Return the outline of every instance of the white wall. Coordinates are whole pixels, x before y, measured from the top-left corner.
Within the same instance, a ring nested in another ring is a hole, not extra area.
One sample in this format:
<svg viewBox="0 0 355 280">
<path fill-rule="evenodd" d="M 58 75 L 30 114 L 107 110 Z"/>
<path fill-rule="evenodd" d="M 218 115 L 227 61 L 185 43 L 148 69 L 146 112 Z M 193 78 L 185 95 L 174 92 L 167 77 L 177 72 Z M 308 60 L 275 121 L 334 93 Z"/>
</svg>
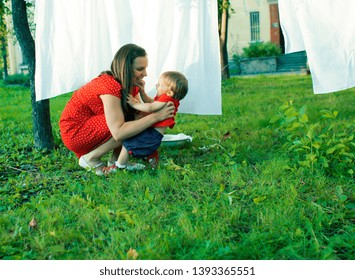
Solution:
<svg viewBox="0 0 355 280">
<path fill-rule="evenodd" d="M 230 0 L 231 6 L 234 9 L 234 13 L 230 13 L 228 31 L 228 36 L 227 47 L 230 60 L 235 52 L 241 52 L 243 47 L 248 46 L 251 38 L 250 29 L 250 12 L 259 12 L 260 18 L 260 40 L 266 42 L 270 41 L 270 16 L 269 3 L 277 3 L 277 1 L 263 0 Z"/>
</svg>

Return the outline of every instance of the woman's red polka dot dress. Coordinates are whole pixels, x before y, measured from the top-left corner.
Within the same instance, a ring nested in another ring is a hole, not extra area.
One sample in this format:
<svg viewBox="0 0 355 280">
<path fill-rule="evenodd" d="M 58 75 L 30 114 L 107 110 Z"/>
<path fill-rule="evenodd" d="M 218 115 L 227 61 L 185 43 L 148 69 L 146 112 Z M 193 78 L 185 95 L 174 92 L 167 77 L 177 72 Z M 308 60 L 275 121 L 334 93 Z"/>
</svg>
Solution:
<svg viewBox="0 0 355 280">
<path fill-rule="evenodd" d="M 116 96 L 121 99 L 121 85 L 110 75 L 104 74 L 94 79 L 75 92 L 67 104 L 63 111 L 59 122 L 60 130 L 63 142 L 67 148 L 75 153 L 79 157 L 86 154 L 107 141 L 112 137 L 105 118 L 103 103 L 99 95 L 108 94 Z"/>
</svg>

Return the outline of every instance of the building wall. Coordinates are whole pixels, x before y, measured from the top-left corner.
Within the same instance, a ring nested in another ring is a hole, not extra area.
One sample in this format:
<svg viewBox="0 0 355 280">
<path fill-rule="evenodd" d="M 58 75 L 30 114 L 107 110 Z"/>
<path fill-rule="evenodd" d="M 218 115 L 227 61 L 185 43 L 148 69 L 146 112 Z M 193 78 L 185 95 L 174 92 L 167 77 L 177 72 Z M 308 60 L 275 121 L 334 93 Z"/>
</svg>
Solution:
<svg viewBox="0 0 355 280">
<path fill-rule="evenodd" d="M 28 73 L 28 69 L 27 65 L 24 65 L 23 57 L 21 49 L 14 33 L 13 25 L 12 20 L 12 15 L 6 15 L 5 19 L 9 33 L 7 37 L 7 40 L 8 72 L 9 75 L 21 74 L 26 74 Z M 11 6 L 9 2 L 7 4 L 9 9 L 11 10 Z M 31 8 L 31 13 L 33 13 L 33 8 Z"/>
<path fill-rule="evenodd" d="M 235 13 L 230 13 L 228 29 L 228 39 L 227 44 L 228 54 L 230 58 L 236 53 L 241 53 L 243 48 L 244 47 L 248 46 L 251 41 L 250 20 L 250 12 L 259 12 L 260 18 L 260 40 L 265 42 L 269 42 L 271 38 L 270 27 L 271 26 L 270 19 L 270 4 L 274 4 L 278 2 L 277 0 L 230 0 L 231 6 Z"/>
<path fill-rule="evenodd" d="M 18 43 L 14 40 L 12 35 L 9 35 L 7 39 L 8 41 L 8 45 L 7 49 L 8 53 L 8 74 L 11 75 L 22 73 L 21 67 L 23 64 L 23 59 L 21 50 Z"/>
</svg>

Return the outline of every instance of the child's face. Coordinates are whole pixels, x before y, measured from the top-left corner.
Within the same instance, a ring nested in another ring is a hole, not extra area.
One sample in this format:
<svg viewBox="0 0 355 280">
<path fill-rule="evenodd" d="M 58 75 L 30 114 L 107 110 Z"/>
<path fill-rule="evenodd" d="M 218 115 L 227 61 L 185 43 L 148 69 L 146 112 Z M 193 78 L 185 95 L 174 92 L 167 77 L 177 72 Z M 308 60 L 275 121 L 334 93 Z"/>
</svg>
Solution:
<svg viewBox="0 0 355 280">
<path fill-rule="evenodd" d="M 160 96 L 163 94 L 168 94 L 169 96 L 173 96 L 173 93 L 168 85 L 165 83 L 163 78 L 159 78 L 157 85 L 156 83 L 157 95 Z"/>
</svg>

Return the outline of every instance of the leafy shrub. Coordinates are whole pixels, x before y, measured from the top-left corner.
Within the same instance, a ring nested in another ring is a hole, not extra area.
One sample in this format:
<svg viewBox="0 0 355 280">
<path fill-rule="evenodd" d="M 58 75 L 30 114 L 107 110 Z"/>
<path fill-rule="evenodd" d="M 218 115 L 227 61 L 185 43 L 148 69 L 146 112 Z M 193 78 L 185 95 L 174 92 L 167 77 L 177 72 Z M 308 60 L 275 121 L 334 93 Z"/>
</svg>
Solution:
<svg viewBox="0 0 355 280">
<path fill-rule="evenodd" d="M 7 85 L 18 85 L 29 86 L 29 79 L 28 75 L 22 74 L 17 74 L 13 75 L 9 75 L 4 81 L 4 84 Z"/>
<path fill-rule="evenodd" d="M 242 56 L 238 54 L 234 54 L 233 57 L 234 64 L 234 68 L 232 70 L 231 68 L 229 69 L 235 72 L 234 74 L 240 74 L 241 72 L 240 61 L 242 57 L 240 57 Z"/>
<path fill-rule="evenodd" d="M 277 45 L 273 43 L 269 42 L 265 43 L 266 42 L 254 42 L 256 43 L 252 43 L 247 47 L 243 48 L 242 54 L 237 52 L 238 53 L 233 54 L 233 58 L 234 66 L 231 70 L 232 70 L 234 74 L 239 74 L 241 73 L 241 69 L 240 64 L 241 59 L 248 58 L 269 57 L 277 56 L 281 54 L 282 53 L 281 48 Z"/>
<path fill-rule="evenodd" d="M 355 125 L 348 123 L 340 123 L 336 121 L 338 115 L 338 111 L 333 111 L 325 110 L 321 111 L 321 120 L 311 124 L 306 113 L 306 105 L 299 110 L 296 109 L 290 101 L 279 108 L 281 113 L 273 117 L 269 123 L 278 124 L 278 130 L 281 131 L 286 141 L 282 147 L 283 150 L 292 153 L 292 159 L 295 160 L 297 165 L 313 170 L 317 168 L 323 169 L 333 176 L 353 176 L 354 171 L 355 145 L 354 139 L 355 133 Z"/>
<path fill-rule="evenodd" d="M 241 55 L 242 57 L 247 58 L 264 57 L 277 56 L 281 54 L 281 48 L 277 45 L 271 42 L 256 42 L 254 43 L 250 43 L 248 47 L 244 47 L 243 49 L 243 53 Z"/>
</svg>

